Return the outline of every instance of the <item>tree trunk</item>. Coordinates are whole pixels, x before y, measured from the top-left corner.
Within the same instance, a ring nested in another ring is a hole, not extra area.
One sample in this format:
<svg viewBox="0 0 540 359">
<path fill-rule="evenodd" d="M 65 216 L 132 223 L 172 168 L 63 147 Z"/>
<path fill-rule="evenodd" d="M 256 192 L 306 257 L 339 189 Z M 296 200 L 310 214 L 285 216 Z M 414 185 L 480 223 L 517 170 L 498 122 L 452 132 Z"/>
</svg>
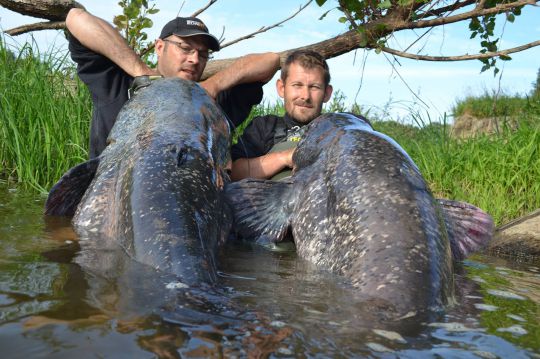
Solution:
<svg viewBox="0 0 540 359">
<path fill-rule="evenodd" d="M 84 8 L 82 5 L 72 0 L 0 0 L 0 5 L 8 9 L 21 14 L 34 17 L 46 19 L 53 21 L 64 21 L 69 10 L 74 7 Z"/>
<path fill-rule="evenodd" d="M 318 52 L 326 59 L 336 57 L 350 51 L 361 47 L 360 45 L 362 38 L 358 32 L 354 31 L 348 31 L 348 32 L 326 40 L 316 43 L 298 48 L 286 50 L 279 53 L 282 63 L 283 63 L 288 54 L 299 49 L 312 50 Z M 208 63 L 203 74 L 203 79 L 207 78 L 230 65 L 237 58 L 226 58 L 228 59 L 213 60 Z"/>
</svg>

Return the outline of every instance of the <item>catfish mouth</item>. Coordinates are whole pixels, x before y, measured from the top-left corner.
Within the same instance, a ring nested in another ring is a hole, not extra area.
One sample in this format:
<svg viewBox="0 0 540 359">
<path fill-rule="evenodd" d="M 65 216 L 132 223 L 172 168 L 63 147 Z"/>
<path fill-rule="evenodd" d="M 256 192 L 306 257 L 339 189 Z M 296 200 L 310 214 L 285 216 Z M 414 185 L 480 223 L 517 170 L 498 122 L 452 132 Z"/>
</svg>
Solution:
<svg viewBox="0 0 540 359">
<path fill-rule="evenodd" d="M 164 232 L 153 236 L 151 240 L 156 243 L 156 248 L 150 249 L 143 254 L 138 256 L 139 261 L 159 271 L 172 274 L 180 281 L 185 284 L 190 286 L 197 285 L 204 283 L 212 284 L 217 282 L 217 267 L 210 243 L 206 243 L 205 239 L 201 235 L 203 231 L 196 224 L 193 232 L 178 235 Z"/>
</svg>

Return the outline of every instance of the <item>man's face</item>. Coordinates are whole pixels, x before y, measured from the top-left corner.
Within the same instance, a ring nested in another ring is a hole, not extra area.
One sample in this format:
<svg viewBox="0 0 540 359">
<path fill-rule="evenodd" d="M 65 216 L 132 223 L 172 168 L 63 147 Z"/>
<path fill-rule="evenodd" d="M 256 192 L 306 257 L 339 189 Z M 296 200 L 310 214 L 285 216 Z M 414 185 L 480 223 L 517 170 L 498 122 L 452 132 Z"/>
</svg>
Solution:
<svg viewBox="0 0 540 359">
<path fill-rule="evenodd" d="M 198 81 L 201 77 L 207 62 L 209 53 L 207 45 L 202 36 L 194 36 L 181 38 L 175 35 L 173 35 L 165 39 L 158 39 L 155 46 L 157 57 L 158 55 L 158 70 L 161 75 L 165 77 L 179 77 L 183 79 L 194 81 Z"/>
<path fill-rule="evenodd" d="M 276 85 L 278 93 L 284 100 L 286 112 L 296 121 L 305 124 L 310 122 L 321 114 L 322 107 L 323 103 L 329 101 L 332 91 L 331 85 L 325 86 L 323 69 L 316 67 L 311 69 L 307 69 L 296 63 L 292 63 L 289 67 L 288 76 L 284 83 L 281 79 L 278 79 Z"/>
</svg>

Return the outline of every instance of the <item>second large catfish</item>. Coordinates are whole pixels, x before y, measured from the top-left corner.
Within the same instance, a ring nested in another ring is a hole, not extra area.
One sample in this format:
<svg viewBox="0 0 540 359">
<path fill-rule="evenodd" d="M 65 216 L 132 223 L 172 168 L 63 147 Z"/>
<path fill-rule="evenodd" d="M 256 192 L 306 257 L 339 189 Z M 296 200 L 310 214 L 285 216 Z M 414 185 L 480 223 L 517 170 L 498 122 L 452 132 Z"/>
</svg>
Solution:
<svg viewBox="0 0 540 359">
<path fill-rule="evenodd" d="M 293 155 L 294 170 L 291 178 L 280 182 L 248 179 L 228 185 L 227 195 L 235 209 L 236 229 L 245 237 L 253 238 L 260 242 L 278 242 L 291 230 L 298 255 L 322 268 L 342 275 L 369 300 L 376 300 L 379 306 L 390 309 L 393 318 L 443 307 L 453 296 L 453 257 L 459 259 L 482 246 L 492 236 L 493 224 L 491 217 L 479 209 L 466 203 L 434 199 L 417 167 L 404 150 L 391 138 L 374 130 L 365 120 L 350 114 L 325 114 L 311 123 Z"/>
</svg>

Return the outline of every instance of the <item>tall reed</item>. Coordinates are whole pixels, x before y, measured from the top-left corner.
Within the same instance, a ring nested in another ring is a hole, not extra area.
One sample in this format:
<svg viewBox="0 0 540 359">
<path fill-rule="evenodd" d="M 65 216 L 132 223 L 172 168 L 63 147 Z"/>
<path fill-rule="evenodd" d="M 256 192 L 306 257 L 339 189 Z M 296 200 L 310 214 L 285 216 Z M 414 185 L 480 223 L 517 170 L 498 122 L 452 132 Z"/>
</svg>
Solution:
<svg viewBox="0 0 540 359">
<path fill-rule="evenodd" d="M 515 130 L 506 129 L 497 134 L 466 139 L 457 139 L 450 136 L 449 126 L 442 124 L 425 124 L 421 127 L 382 124 L 375 121 L 375 127 L 395 138 L 411 156 L 428 182 L 435 196 L 465 201 L 480 207 L 492 215 L 497 224 L 501 224 L 534 210 L 540 207 L 540 132 L 538 118 L 522 118 L 519 128 Z"/>
<path fill-rule="evenodd" d="M 87 89 L 74 78 L 66 52 L 61 53 L 50 51 L 42 55 L 32 44 L 26 44 L 14 52 L 9 50 L 0 38 L 0 176 L 10 178 L 25 186 L 29 186 L 44 192 L 71 166 L 87 158 L 88 127 L 91 114 L 91 103 Z"/>
</svg>

